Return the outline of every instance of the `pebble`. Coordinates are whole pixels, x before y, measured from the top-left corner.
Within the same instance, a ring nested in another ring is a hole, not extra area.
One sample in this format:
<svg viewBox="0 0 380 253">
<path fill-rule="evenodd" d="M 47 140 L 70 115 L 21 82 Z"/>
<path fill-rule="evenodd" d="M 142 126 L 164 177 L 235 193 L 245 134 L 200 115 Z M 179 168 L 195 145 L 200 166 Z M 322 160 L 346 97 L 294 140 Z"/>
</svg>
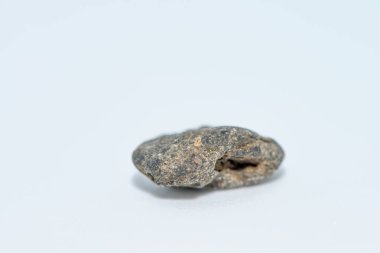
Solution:
<svg viewBox="0 0 380 253">
<path fill-rule="evenodd" d="M 184 187 L 197 188 L 212 187 L 220 189 L 234 188 L 256 184 L 270 177 L 279 167 L 284 157 L 284 151 L 278 143 L 270 138 L 263 137 L 252 131 L 244 128 L 227 126 L 219 127 L 203 127 L 175 134 L 161 136 L 143 143 L 133 152 L 132 159 L 138 170 L 158 185 L 170 187 Z"/>
</svg>

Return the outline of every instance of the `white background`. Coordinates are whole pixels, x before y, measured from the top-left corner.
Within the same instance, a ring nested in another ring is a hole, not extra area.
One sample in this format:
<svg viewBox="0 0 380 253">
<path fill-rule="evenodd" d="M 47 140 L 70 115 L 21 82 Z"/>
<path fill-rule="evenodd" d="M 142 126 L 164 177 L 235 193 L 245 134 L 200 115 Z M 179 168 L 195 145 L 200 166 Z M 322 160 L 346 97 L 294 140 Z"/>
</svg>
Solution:
<svg viewBox="0 0 380 253">
<path fill-rule="evenodd" d="M 380 3 L 374 0 L 352 1 L 228 1 L 188 0 L 124 1 L 120 0 L 22 1 L 0 0 L 0 253 L 99 252 L 332 252 L 380 252 L 379 114 L 380 102 Z M 242 126 L 276 139 L 286 150 L 286 158 L 278 174 L 269 182 L 253 187 L 224 191 L 173 190 L 158 187 L 138 173 L 131 161 L 131 152 L 141 142 L 163 133 L 177 132 L 205 124 Z"/>
</svg>

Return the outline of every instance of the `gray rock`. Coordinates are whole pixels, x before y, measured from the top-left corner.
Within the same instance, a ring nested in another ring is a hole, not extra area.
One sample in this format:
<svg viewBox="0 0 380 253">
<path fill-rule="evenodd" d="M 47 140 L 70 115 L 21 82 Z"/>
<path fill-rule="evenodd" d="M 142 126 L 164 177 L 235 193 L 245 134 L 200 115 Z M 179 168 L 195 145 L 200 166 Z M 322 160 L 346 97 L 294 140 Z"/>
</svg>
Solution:
<svg viewBox="0 0 380 253">
<path fill-rule="evenodd" d="M 142 143 L 133 153 L 132 158 L 134 163 L 138 170 L 148 177 L 154 182 L 159 185 L 173 187 L 182 187 L 201 188 L 208 186 L 219 188 L 232 188 L 256 184 L 272 175 L 274 171 L 278 168 L 284 157 L 284 153 L 282 149 L 273 139 L 262 137 L 252 131 L 238 127 L 222 126 L 224 127 L 203 127 L 198 129 L 186 131 L 182 133 L 162 136 Z"/>
</svg>

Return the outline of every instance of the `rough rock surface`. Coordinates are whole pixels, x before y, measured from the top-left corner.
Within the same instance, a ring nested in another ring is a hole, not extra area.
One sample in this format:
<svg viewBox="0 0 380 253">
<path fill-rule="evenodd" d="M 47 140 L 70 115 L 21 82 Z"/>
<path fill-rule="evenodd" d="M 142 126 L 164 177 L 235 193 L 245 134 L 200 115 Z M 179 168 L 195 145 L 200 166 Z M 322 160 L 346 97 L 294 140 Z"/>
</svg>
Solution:
<svg viewBox="0 0 380 253">
<path fill-rule="evenodd" d="M 224 126 L 222 127 L 203 127 L 198 129 L 186 131 L 182 133 L 162 136 L 142 143 L 133 153 L 132 158 L 135 165 L 140 171 L 158 185 L 174 187 L 182 187 L 201 188 L 208 186 L 219 188 L 233 188 L 255 184 L 269 177 L 278 168 L 284 157 L 284 153 L 282 149 L 274 140 L 260 136 L 254 132 L 240 127 L 234 127 Z"/>
</svg>

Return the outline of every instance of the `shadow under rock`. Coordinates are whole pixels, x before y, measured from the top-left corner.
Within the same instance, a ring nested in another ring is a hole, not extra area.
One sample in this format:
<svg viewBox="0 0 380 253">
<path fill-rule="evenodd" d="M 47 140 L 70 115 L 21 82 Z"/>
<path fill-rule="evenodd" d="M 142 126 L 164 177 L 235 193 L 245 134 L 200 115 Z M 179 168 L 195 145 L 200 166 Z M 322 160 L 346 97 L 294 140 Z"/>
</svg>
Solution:
<svg viewBox="0 0 380 253">
<path fill-rule="evenodd" d="M 133 185 L 137 188 L 154 196 L 154 197 L 166 199 L 193 199 L 198 197 L 215 191 L 214 189 L 210 188 L 197 189 L 191 188 L 179 188 L 167 187 L 159 186 L 155 184 L 143 175 L 136 172 L 133 176 L 132 181 Z"/>
<path fill-rule="evenodd" d="M 135 173 L 132 178 L 132 182 L 135 187 L 154 196 L 155 197 L 165 199 L 192 199 L 212 193 L 217 191 L 216 189 L 210 188 L 197 189 L 193 188 L 182 188 L 164 187 L 156 185 L 151 181 L 143 175 L 139 173 Z M 249 188 L 269 184 L 283 177 L 286 171 L 281 167 L 273 176 L 262 182 L 256 185 L 248 186 Z M 225 189 L 230 190 L 242 189 L 240 188 L 235 188 L 231 189 Z"/>
</svg>

